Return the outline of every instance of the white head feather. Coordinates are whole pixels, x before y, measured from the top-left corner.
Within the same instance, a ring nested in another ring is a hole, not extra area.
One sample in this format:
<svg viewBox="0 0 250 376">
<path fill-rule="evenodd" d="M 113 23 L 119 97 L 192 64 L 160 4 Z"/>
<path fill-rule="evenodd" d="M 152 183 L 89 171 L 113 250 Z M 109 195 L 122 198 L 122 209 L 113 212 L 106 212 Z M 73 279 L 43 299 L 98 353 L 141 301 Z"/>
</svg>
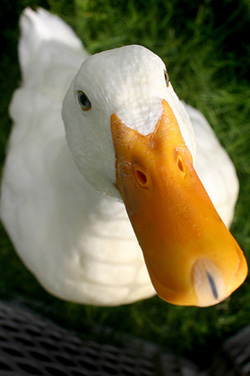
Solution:
<svg viewBox="0 0 250 376">
<path fill-rule="evenodd" d="M 167 88 L 164 73 L 166 69 L 162 60 L 148 49 L 137 45 L 132 45 L 104 52 L 88 57 L 83 63 L 78 73 L 72 83 L 65 98 L 63 106 L 63 117 L 66 129 L 66 137 L 77 166 L 90 184 L 103 193 L 114 198 L 120 199 L 120 194 L 114 186 L 115 178 L 115 157 L 110 126 L 110 115 L 116 112 L 126 125 L 145 135 L 153 132 L 162 110 L 161 103 L 165 98 L 172 108 L 178 122 L 185 141 L 191 153 L 195 156 L 195 142 L 191 123 L 183 105 L 179 100 L 170 83 Z M 78 101 L 78 91 L 83 91 L 90 100 L 92 106 L 90 111 L 82 111 Z"/>
</svg>

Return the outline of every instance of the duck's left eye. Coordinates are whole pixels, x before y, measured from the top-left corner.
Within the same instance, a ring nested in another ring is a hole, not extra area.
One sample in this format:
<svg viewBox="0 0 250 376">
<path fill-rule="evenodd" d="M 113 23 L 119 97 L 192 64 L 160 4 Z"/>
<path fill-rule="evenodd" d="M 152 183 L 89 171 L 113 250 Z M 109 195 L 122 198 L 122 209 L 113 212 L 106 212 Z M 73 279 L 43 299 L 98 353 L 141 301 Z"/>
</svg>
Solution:
<svg viewBox="0 0 250 376">
<path fill-rule="evenodd" d="M 164 70 L 164 75 L 167 87 L 169 87 L 170 81 L 169 76 L 166 70 Z"/>
<path fill-rule="evenodd" d="M 87 96 L 84 92 L 79 90 L 78 93 L 78 102 L 80 106 L 83 111 L 89 111 L 91 108 L 91 103 Z"/>
</svg>

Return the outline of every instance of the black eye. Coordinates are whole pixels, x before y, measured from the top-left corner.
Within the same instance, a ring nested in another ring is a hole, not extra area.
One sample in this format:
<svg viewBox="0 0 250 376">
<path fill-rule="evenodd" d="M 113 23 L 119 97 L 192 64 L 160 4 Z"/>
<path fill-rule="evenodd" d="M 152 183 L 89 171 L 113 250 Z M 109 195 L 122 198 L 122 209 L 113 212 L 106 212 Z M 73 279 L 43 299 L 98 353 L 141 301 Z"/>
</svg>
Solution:
<svg viewBox="0 0 250 376">
<path fill-rule="evenodd" d="M 79 90 L 78 93 L 78 102 L 80 106 L 83 111 L 89 111 L 91 108 L 91 103 L 90 101 L 84 92 Z"/>
<path fill-rule="evenodd" d="M 170 81 L 169 76 L 166 70 L 164 70 L 164 75 L 167 87 L 169 87 Z"/>
</svg>

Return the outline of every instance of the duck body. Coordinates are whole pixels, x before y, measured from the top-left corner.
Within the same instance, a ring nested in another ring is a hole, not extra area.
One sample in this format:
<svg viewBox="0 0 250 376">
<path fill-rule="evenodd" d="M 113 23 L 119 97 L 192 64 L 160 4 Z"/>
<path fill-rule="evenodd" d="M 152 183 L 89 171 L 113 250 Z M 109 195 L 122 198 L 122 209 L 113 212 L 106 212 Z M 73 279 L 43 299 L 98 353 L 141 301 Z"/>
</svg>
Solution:
<svg viewBox="0 0 250 376">
<path fill-rule="evenodd" d="M 3 221 L 19 255 L 28 268 L 33 271 L 45 288 L 57 296 L 70 301 L 100 305 L 117 305 L 134 301 L 155 294 L 147 272 L 139 246 L 134 235 L 123 204 L 100 193 L 91 187 L 77 169 L 67 146 L 61 112 L 63 98 L 73 78 L 87 55 L 80 42 L 68 27 L 58 18 L 41 9 L 36 13 L 27 8 L 21 20 L 22 36 L 19 46 L 19 52 L 23 81 L 22 85 L 14 94 L 10 108 L 10 115 L 14 123 L 9 143 L 1 196 L 1 213 Z M 64 29 L 63 35 L 69 33 L 69 44 L 54 39 L 54 29 L 59 24 Z M 44 29 L 53 34 L 44 38 Z M 36 46 L 39 39 L 41 44 Z M 75 43 L 72 48 L 72 39 Z M 33 39 L 28 39 L 31 34 Z"/>
<path fill-rule="evenodd" d="M 1 203 L 1 216 L 6 229 L 20 257 L 47 290 L 60 298 L 81 303 L 97 305 L 117 305 L 129 303 L 153 296 L 155 291 L 148 273 L 141 250 L 128 217 L 126 210 L 114 185 L 115 177 L 114 171 L 110 171 L 110 179 L 114 182 L 101 192 L 102 176 L 97 183 L 92 182 L 92 170 L 86 171 L 86 178 L 76 166 L 66 140 L 64 126 L 61 114 L 63 100 L 70 84 L 83 62 L 88 56 L 81 43 L 70 28 L 59 18 L 41 9 L 36 12 L 26 8 L 21 19 L 22 36 L 19 45 L 19 54 L 22 76 L 22 86 L 15 91 L 10 107 L 10 114 L 14 124 L 9 142 L 2 186 Z M 238 182 L 233 165 L 225 151 L 220 145 L 208 123 L 198 111 L 184 104 L 193 124 L 196 141 L 196 170 L 217 210 L 228 227 L 231 222 L 238 193 Z M 106 162 L 114 164 L 114 151 L 112 147 Z M 104 175 L 103 182 L 106 178 L 105 168 L 97 154 Z M 95 141 L 89 138 L 87 148 L 91 148 Z"/>
</svg>

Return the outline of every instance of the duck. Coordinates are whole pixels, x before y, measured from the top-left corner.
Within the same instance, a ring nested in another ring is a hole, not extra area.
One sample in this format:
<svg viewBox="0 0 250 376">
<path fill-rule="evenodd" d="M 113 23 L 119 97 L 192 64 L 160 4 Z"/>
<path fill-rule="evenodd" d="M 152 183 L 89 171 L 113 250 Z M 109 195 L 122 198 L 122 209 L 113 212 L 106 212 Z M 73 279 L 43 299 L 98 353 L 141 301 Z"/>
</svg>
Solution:
<svg viewBox="0 0 250 376">
<path fill-rule="evenodd" d="M 15 90 L 10 105 L 10 114 L 13 124 L 8 144 L 1 189 L 1 220 L 21 260 L 45 289 L 58 298 L 78 303 L 100 306 L 114 306 L 131 303 L 157 295 L 167 302 L 176 305 L 206 307 L 222 302 L 245 281 L 247 273 L 247 262 L 241 249 L 228 229 L 232 220 L 239 187 L 236 171 L 227 153 L 220 144 L 208 122 L 199 111 L 179 100 L 173 89 L 165 64 L 159 56 L 141 45 L 127 45 L 90 56 L 72 29 L 61 18 L 41 8 L 34 10 L 26 7 L 20 18 L 21 34 L 18 49 L 22 80 L 20 87 Z"/>
</svg>

